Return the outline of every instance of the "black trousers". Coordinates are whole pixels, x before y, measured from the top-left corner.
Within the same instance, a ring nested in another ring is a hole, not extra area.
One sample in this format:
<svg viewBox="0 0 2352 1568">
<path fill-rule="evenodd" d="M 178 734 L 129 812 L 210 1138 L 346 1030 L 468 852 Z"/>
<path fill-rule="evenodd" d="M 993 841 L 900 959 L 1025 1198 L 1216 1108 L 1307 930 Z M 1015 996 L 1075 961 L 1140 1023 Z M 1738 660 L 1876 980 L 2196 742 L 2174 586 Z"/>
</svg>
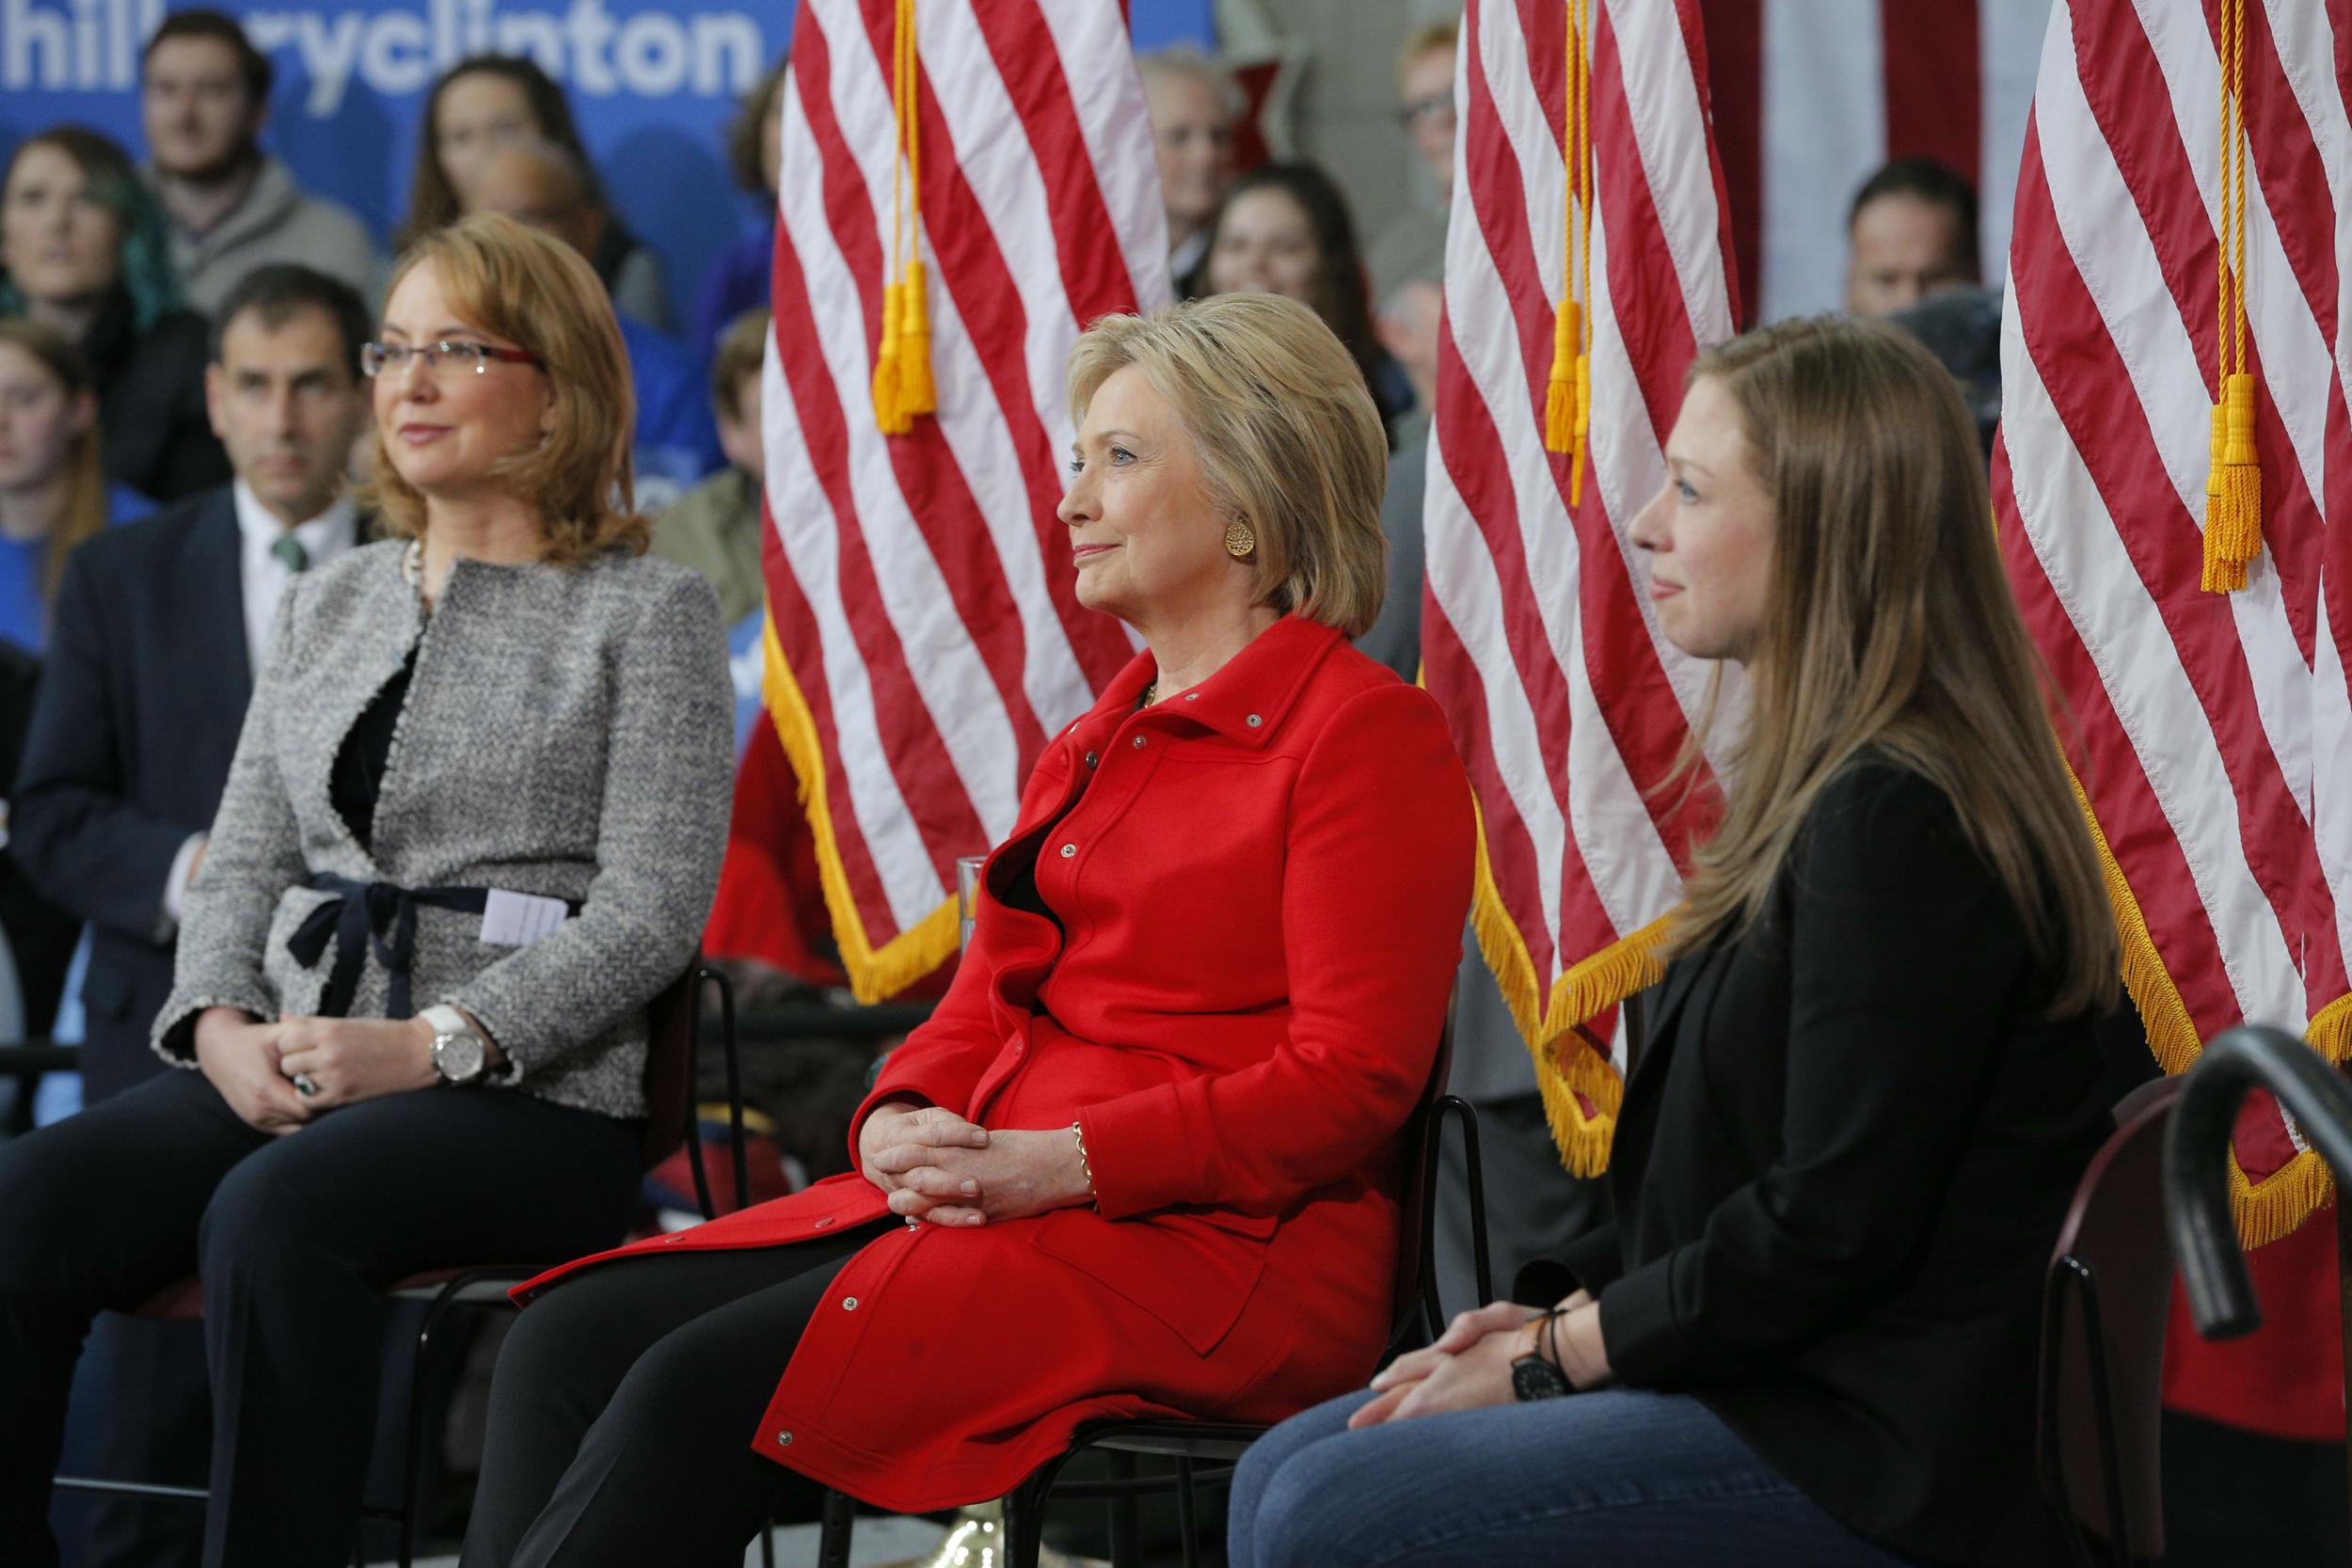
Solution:
<svg viewBox="0 0 2352 1568">
<path fill-rule="evenodd" d="M 812 1484 L 753 1450 L 752 1441 L 793 1350 L 841 1266 L 867 1242 L 901 1222 L 892 1217 L 825 1241 L 738 1251 L 644 1256 L 602 1265 L 548 1292 L 525 1311 L 503 1347 L 493 1385 L 481 1481 L 461 1561 L 463 1568 L 639 1568 L 653 1562 L 675 1568 L 734 1567 L 769 1517 Z"/>
<path fill-rule="evenodd" d="M 321 1568 L 347 1558 L 359 1505 L 373 1423 L 385 1283 L 427 1267 L 565 1259 L 614 1243 L 637 1202 L 637 1127 L 509 1091 L 429 1089 L 337 1109 L 294 1133 L 272 1137 L 244 1124 L 199 1073 L 174 1071 L 0 1148 L 0 1534 L 12 1562 L 44 1568 L 57 1560 L 45 1517 L 72 1368 L 99 1311 L 129 1309 L 176 1279 L 200 1273 L 215 1424 L 204 1556 L 211 1568 Z"/>
</svg>

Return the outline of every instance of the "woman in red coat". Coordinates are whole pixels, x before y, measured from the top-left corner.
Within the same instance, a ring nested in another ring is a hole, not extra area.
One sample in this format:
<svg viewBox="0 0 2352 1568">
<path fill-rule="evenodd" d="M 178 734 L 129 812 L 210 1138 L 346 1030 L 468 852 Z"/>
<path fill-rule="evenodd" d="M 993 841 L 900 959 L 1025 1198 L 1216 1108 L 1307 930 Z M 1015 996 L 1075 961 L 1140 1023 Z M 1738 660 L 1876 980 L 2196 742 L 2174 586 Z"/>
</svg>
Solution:
<svg viewBox="0 0 2352 1568">
<path fill-rule="evenodd" d="M 1397 1226 L 1399 1137 L 1430 1075 L 1470 892 L 1474 836 L 1469 787 L 1434 703 L 1345 644 L 1375 616 L 1383 587 L 1383 430 L 1346 351 L 1308 309 L 1272 295 L 1232 295 L 1096 324 L 1074 350 L 1070 383 L 1080 429 L 1064 504 L 1081 602 L 1131 625 L 1149 646 L 1037 763 L 1012 832 L 985 866 L 972 948 L 939 1012 L 895 1053 L 851 1131 L 857 1172 L 697 1228 L 574 1264 L 532 1283 L 494 1386 L 485 1474 L 464 1560 L 468 1565 L 734 1562 L 798 1474 L 897 1512 L 930 1511 L 1003 1495 L 1091 1418 L 1174 1414 L 1267 1421 L 1362 1383 L 1383 1349 Z"/>
</svg>

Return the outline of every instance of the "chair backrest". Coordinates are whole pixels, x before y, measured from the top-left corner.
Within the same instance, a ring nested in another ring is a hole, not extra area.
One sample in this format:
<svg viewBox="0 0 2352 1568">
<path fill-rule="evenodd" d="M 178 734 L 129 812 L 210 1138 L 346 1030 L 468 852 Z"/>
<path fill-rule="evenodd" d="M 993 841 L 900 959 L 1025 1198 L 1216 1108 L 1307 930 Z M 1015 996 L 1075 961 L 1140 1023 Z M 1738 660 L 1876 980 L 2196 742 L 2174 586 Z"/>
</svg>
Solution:
<svg viewBox="0 0 2352 1568">
<path fill-rule="evenodd" d="M 2162 1196 L 2162 1144 L 2180 1081 L 2167 1078 L 2135 1091 L 2116 1107 L 2118 1127 L 2084 1171 L 2062 1227 L 2045 1279 L 2038 1444 L 2042 1486 L 2066 1525 L 2105 1541 L 2132 1561 L 2153 1561 L 2164 1553 L 2159 1438 L 2165 1332 L 2169 1307 L 2172 1270 Z"/>
<path fill-rule="evenodd" d="M 1435 1300 L 1434 1234 L 1441 1122 L 1440 1105 L 1449 1073 L 1454 1042 L 1454 999 L 1450 994 L 1431 1074 L 1404 1137 L 1397 1263 L 1392 1287 L 1391 1341 L 1403 1338 L 1419 1316 L 1433 1336 L 1443 1325 Z"/>
<path fill-rule="evenodd" d="M 684 1145 L 689 1112 L 694 1098 L 693 1070 L 703 959 L 699 949 L 681 975 L 647 1004 L 647 1048 L 644 1072 L 644 1089 L 648 1110 L 641 1143 L 642 1168 L 651 1171 Z"/>
</svg>

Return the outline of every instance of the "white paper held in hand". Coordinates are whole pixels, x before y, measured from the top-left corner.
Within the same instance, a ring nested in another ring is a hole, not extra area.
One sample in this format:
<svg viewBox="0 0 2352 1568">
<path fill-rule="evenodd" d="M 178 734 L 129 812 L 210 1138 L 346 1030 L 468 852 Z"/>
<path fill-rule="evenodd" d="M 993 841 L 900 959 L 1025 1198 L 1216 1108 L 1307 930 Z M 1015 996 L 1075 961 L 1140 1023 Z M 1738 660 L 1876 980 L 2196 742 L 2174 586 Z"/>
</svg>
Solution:
<svg viewBox="0 0 2352 1568">
<path fill-rule="evenodd" d="M 487 894 L 479 941 L 485 944 L 523 946 L 531 944 L 557 929 L 568 916 L 565 901 L 491 888 Z"/>
</svg>

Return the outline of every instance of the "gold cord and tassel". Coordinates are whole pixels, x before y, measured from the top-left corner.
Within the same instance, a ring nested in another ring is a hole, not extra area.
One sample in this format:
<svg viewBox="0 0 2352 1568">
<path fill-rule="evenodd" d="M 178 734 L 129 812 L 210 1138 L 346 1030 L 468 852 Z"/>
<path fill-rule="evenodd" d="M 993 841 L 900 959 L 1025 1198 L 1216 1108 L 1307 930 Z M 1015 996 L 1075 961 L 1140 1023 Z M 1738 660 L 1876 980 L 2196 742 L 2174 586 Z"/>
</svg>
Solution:
<svg viewBox="0 0 2352 1568">
<path fill-rule="evenodd" d="M 1586 461 L 1591 404 L 1588 310 L 1593 293 L 1589 254 L 1594 174 L 1591 129 L 1591 22 L 1585 9 L 1590 0 L 1568 0 L 1564 110 L 1564 216 L 1563 294 L 1555 309 L 1553 356 L 1547 380 L 1543 440 L 1548 451 L 1567 454 L 1571 458 L 1570 505 L 1580 505 Z"/>
<path fill-rule="evenodd" d="M 1571 457 L 1570 504 L 1580 504 L 1589 429 L 1591 401 L 1587 309 L 1592 294 L 1589 254 L 1590 214 L 1593 198 L 1593 154 L 1590 125 L 1591 57 L 1587 0 L 1568 0 L 1564 111 L 1564 215 L 1563 293 L 1555 310 L 1553 355 L 1546 388 L 1544 439 L 1547 450 Z"/>
<path fill-rule="evenodd" d="M 937 393 L 931 364 L 926 271 L 920 260 L 921 201 L 915 0 L 897 0 L 893 79 L 896 138 L 893 152 L 893 216 L 889 266 L 884 281 L 882 327 L 871 383 L 878 428 L 885 435 L 905 434 L 914 416 L 936 412 Z"/>
<path fill-rule="evenodd" d="M 2209 436 L 2211 465 L 2206 491 L 2201 588 L 2210 592 L 2235 592 L 2247 586 L 2247 568 L 2262 550 L 2261 473 L 2255 441 L 2256 383 L 2249 366 L 2245 291 L 2247 218 L 2246 133 L 2243 98 L 2244 0 L 2221 0 L 2222 86 L 2217 284 L 2217 385 Z"/>
</svg>

